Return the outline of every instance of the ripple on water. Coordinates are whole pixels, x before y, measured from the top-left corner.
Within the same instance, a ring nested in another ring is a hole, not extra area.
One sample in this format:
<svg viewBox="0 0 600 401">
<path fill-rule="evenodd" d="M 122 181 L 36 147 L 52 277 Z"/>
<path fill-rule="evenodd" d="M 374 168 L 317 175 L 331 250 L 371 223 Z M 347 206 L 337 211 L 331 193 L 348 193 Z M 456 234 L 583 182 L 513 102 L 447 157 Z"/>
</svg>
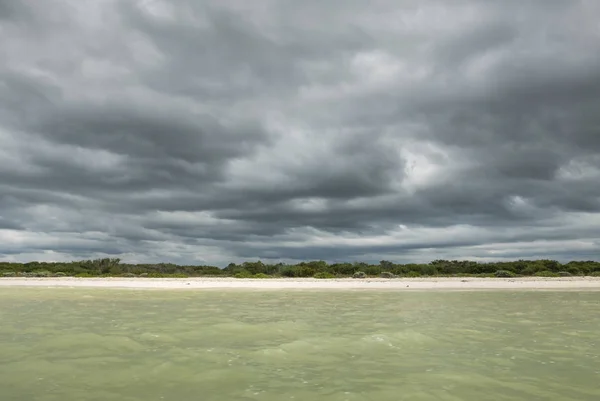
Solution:
<svg viewBox="0 0 600 401">
<path fill-rule="evenodd" d="M 340 292 L 248 293 L 129 291 L 95 291 L 92 298 L 82 299 L 83 291 L 44 292 L 23 290 L 0 292 L 0 400 L 88 401 L 145 401 L 149 400 L 206 401 L 241 400 L 266 401 L 443 400 L 533 401 L 537 400 L 596 401 L 600 399 L 597 341 L 600 299 L 596 293 L 524 293 L 518 295 L 499 292 L 447 293 Z"/>
</svg>

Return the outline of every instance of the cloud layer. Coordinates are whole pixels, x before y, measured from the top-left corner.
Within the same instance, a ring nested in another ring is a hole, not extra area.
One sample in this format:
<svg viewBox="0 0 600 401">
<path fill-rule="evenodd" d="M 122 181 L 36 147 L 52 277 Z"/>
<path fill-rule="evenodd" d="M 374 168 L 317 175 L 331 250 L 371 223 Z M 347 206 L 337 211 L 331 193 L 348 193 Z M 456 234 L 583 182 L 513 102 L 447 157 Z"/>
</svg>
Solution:
<svg viewBox="0 0 600 401">
<path fill-rule="evenodd" d="M 73 0 L 49 0 L 41 3 L 0 1 L 0 260 L 67 260 L 112 255 L 129 262 L 226 263 L 252 259 L 292 261 L 297 259 L 427 261 L 440 258 L 503 259 L 533 258 L 596 259 L 600 257 L 600 55 L 599 1 L 563 0 L 485 2 L 476 0 L 357 1 L 219 0 L 100 0 L 91 4 Z"/>
</svg>

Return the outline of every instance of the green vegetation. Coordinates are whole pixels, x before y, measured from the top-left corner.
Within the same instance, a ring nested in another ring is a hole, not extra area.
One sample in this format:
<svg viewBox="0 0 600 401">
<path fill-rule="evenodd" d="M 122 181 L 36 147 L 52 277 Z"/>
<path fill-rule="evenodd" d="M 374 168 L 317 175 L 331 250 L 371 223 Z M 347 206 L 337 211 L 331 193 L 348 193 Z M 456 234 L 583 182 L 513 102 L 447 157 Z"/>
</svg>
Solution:
<svg viewBox="0 0 600 401">
<path fill-rule="evenodd" d="M 512 271 L 504 270 L 499 270 L 494 273 L 495 277 L 502 278 L 508 278 L 515 277 L 518 275 Z"/>
<path fill-rule="evenodd" d="M 318 272 L 312 277 L 319 279 L 331 279 L 336 278 L 336 276 L 328 272 Z"/>
<path fill-rule="evenodd" d="M 263 273 L 259 273 L 254 275 L 253 274 L 252 278 L 259 279 L 265 279 L 272 278 L 274 277 Z"/>
<path fill-rule="evenodd" d="M 559 274 L 556 272 L 545 270 L 546 271 L 542 271 L 535 273 L 535 276 L 540 277 L 559 277 Z"/>
<path fill-rule="evenodd" d="M 398 264 L 384 260 L 375 265 L 362 262 L 348 263 L 328 263 L 324 261 L 311 261 L 294 264 L 268 264 L 260 261 L 237 264 L 232 263 L 224 268 L 202 265 L 180 265 L 164 263 L 156 264 L 133 264 L 123 263 L 118 259 L 104 259 L 77 261 L 66 263 L 56 263 L 40 262 L 18 263 L 0 262 L 0 277 L 62 277 L 66 276 L 83 277 L 145 277 L 149 278 L 168 277 L 226 277 L 249 278 L 292 277 L 311 277 L 320 278 L 353 277 L 357 278 L 372 277 L 394 278 L 399 277 L 445 276 L 462 277 L 472 276 L 509 278 L 523 276 L 552 277 L 585 276 L 600 276 L 600 261 L 573 261 L 563 264 L 554 260 L 522 260 L 506 262 L 488 262 L 436 260 L 423 264 Z"/>
</svg>

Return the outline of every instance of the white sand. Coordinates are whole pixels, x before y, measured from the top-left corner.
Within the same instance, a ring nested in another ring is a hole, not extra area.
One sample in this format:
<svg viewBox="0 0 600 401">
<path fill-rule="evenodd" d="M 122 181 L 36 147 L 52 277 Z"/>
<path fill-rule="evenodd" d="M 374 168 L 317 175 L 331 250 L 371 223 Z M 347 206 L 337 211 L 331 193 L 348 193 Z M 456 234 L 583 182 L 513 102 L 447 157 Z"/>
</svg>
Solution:
<svg viewBox="0 0 600 401">
<path fill-rule="evenodd" d="M 433 278 L 371 279 L 314 279 L 310 278 L 262 279 L 204 278 L 171 279 L 167 278 L 12 278 L 0 278 L 0 287 L 22 287 L 121 288 L 144 289 L 301 289 L 375 289 L 406 290 L 473 290 L 516 289 L 549 290 L 557 289 L 570 290 L 600 290 L 600 277 L 533 278 L 522 278 L 507 279 L 493 278 Z"/>
</svg>

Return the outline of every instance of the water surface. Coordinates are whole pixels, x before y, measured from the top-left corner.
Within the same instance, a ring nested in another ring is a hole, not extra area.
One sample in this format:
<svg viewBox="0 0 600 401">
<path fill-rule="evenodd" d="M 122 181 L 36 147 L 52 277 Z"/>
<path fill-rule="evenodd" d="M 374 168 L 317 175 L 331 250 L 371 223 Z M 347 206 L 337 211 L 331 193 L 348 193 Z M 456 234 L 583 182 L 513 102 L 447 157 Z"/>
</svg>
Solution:
<svg viewBox="0 0 600 401">
<path fill-rule="evenodd" d="M 161 400 L 184 401 L 284 400 L 307 401 L 371 400 L 376 401 L 540 400 L 573 401 L 600 401 L 600 292 L 497 292 L 288 291 L 190 291 L 46 289 L 1 289 L 0 293 L 0 389 L 2 401 L 138 401 Z"/>
</svg>

